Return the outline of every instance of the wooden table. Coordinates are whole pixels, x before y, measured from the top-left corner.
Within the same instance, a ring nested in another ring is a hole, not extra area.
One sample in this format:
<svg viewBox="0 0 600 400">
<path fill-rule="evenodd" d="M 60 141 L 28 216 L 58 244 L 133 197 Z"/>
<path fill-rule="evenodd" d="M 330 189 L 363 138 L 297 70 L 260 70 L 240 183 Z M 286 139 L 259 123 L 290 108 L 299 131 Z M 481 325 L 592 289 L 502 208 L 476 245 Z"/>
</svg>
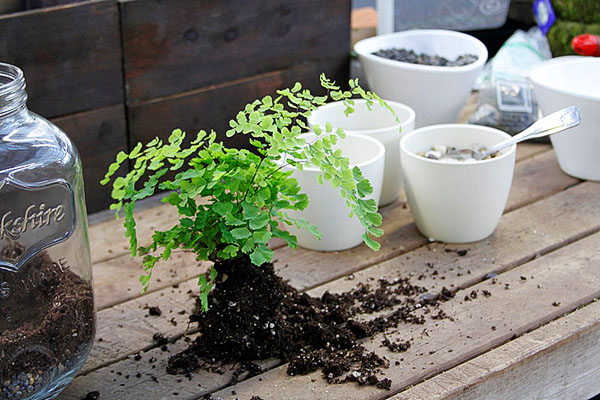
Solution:
<svg viewBox="0 0 600 400">
<path fill-rule="evenodd" d="M 140 262 L 129 257 L 119 220 L 95 223 L 90 227 L 98 317 L 98 330 L 94 349 L 82 372 L 58 399 L 81 399 L 90 391 L 99 390 L 102 399 L 197 399 L 209 392 L 216 397 L 250 399 L 254 394 L 264 399 L 508 399 L 535 398 L 587 399 L 600 392 L 600 301 L 600 211 L 600 183 L 582 182 L 561 172 L 549 144 L 519 144 L 514 181 L 506 212 L 492 237 L 477 243 L 459 246 L 428 242 L 416 229 L 409 208 L 401 201 L 382 209 L 385 233 L 380 252 L 372 252 L 363 245 L 343 253 L 321 253 L 279 247 L 275 252 L 279 273 L 296 287 L 317 296 L 326 290 L 342 291 L 370 278 L 426 274 L 420 284 L 432 288 L 450 287 L 458 293 L 442 307 L 454 320 L 427 321 L 425 325 L 400 326 L 400 336 L 415 338 L 412 346 L 406 353 L 391 353 L 380 347 L 381 335 L 366 344 L 391 360 L 386 375 L 394 381 L 391 391 L 353 385 L 327 385 L 318 373 L 291 378 L 285 374 L 285 366 L 273 359 L 260 362 L 267 372 L 230 387 L 231 370 L 222 375 L 199 371 L 190 378 L 165 374 L 166 358 L 185 347 L 185 340 L 179 340 L 165 352 L 158 348 L 151 337 L 157 332 L 179 339 L 187 332 L 187 316 L 179 313 L 193 307 L 197 273 L 205 271 L 207 265 L 198 266 L 192 254 L 179 252 L 157 268 L 150 292 L 141 297 L 138 279 Z M 142 238 L 148 239 L 151 229 L 168 227 L 176 217 L 172 209 L 162 205 L 139 211 Z M 489 290 L 493 296 L 465 302 L 464 297 L 473 290 Z M 434 262 L 439 273 L 436 277 L 426 271 L 425 262 Z M 149 316 L 146 306 L 160 306 L 162 316 Z M 469 249 L 464 258 L 444 249 Z M 490 272 L 499 273 L 496 281 L 482 279 Z M 351 272 L 356 279 L 345 279 Z"/>
</svg>

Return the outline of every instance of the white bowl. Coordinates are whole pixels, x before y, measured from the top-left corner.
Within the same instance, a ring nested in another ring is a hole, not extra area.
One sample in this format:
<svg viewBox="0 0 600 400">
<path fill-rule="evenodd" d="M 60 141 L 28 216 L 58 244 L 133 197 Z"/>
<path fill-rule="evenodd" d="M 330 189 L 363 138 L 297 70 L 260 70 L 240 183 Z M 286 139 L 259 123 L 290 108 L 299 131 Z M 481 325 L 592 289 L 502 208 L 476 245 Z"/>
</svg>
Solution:
<svg viewBox="0 0 600 400">
<path fill-rule="evenodd" d="M 580 109 L 582 116 L 581 124 L 575 128 L 550 136 L 560 167 L 565 173 L 581 179 L 600 180 L 600 58 L 569 56 L 552 59 L 542 63 L 531 71 L 530 78 L 533 84 L 537 101 L 545 115 L 566 107 L 574 105 Z"/>
<path fill-rule="evenodd" d="M 445 30 L 410 30 L 365 39 L 355 44 L 354 48 L 365 72 L 369 88 L 383 98 L 407 104 L 416 111 L 416 127 L 420 127 L 435 124 L 456 122 L 460 112 L 471 91 L 476 78 L 482 70 L 488 56 L 487 48 L 481 41 L 467 34 Z M 420 65 L 386 59 L 372 54 L 376 51 L 391 48 L 403 48 L 430 55 L 437 55 L 453 60 L 459 55 L 473 54 L 478 57 L 477 61 L 466 66 L 448 67 Z"/>
<path fill-rule="evenodd" d="M 317 178 L 321 173 L 316 167 L 308 167 L 301 171 L 289 166 L 285 167 L 294 170 L 293 175 L 297 180 L 301 188 L 301 192 L 306 193 L 309 199 L 309 204 L 304 211 L 287 211 L 289 215 L 295 218 L 303 218 L 318 228 L 323 238 L 319 240 L 306 229 L 299 229 L 294 226 L 285 227 L 288 231 L 296 236 L 300 246 L 311 250 L 328 251 L 337 251 L 352 248 L 362 243 L 362 236 L 366 231 L 356 216 L 350 217 L 350 210 L 346 205 L 346 201 L 340 195 L 340 190 L 332 188 L 329 182 L 318 183 Z M 351 168 L 358 166 L 361 170 L 365 178 L 369 179 L 373 187 L 373 193 L 368 197 L 378 201 L 380 197 L 383 179 L 385 148 L 380 142 L 367 136 L 354 135 L 348 134 L 345 139 L 339 139 L 334 148 L 342 150 L 343 155 L 349 158 Z M 314 134 L 307 134 L 302 136 L 308 141 L 314 138 Z"/>
<path fill-rule="evenodd" d="M 330 122 L 335 129 L 342 127 L 346 133 L 356 135 L 365 135 L 378 140 L 385 146 L 385 166 L 382 191 L 380 201 L 380 206 L 388 205 L 396 200 L 402 187 L 402 182 L 400 170 L 399 148 L 398 144 L 402 135 L 413 130 L 415 121 L 415 112 L 409 107 L 403 104 L 391 101 L 387 102 L 399 118 L 400 124 L 391 112 L 377 103 L 373 103 L 372 110 L 368 109 L 366 100 L 355 100 L 355 111 L 347 116 L 344 114 L 345 106 L 342 102 L 330 103 L 316 109 L 308 119 L 309 128 L 318 125 L 324 130 L 326 122 Z"/>
<path fill-rule="evenodd" d="M 451 243 L 467 243 L 484 239 L 493 233 L 502 215 L 509 194 L 513 176 L 516 150 L 516 145 L 506 149 L 496 158 L 469 163 L 452 163 L 424 158 L 415 153 L 428 150 L 434 145 L 443 145 L 461 148 L 469 148 L 478 143 L 488 148 L 511 136 L 497 129 L 477 125 L 457 124 L 444 124 L 417 129 L 403 137 L 400 142 L 402 172 L 408 201 L 417 227 L 422 234 L 431 239 Z"/>
</svg>

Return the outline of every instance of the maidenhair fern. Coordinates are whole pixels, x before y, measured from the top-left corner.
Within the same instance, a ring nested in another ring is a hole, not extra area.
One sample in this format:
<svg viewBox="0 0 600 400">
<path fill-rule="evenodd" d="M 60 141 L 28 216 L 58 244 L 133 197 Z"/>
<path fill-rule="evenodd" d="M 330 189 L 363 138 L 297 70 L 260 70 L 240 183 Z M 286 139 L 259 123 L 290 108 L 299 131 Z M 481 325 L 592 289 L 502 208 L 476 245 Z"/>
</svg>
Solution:
<svg viewBox="0 0 600 400">
<path fill-rule="evenodd" d="M 320 234 L 309 221 L 289 217 L 288 210 L 304 210 L 309 202 L 288 166 L 301 170 L 305 167 L 317 167 L 320 171 L 319 182 L 327 181 L 340 192 L 352 214 L 356 215 L 367 231 L 363 237 L 365 243 L 375 251 L 381 245 L 374 239 L 384 233 L 378 226 L 383 222 L 375 201 L 367 198 L 372 192 L 372 186 L 357 167 L 350 168 L 349 160 L 334 145 L 346 136 L 342 129 L 334 130 L 330 123 L 313 127 L 315 137 L 309 142 L 301 135 L 309 129 L 304 122 L 311 112 L 329 100 L 344 101 L 347 114 L 354 112 L 352 97 L 356 95 L 367 100 L 369 109 L 376 101 L 393 113 L 392 109 L 376 95 L 362 89 L 356 80 L 350 80 L 350 90 L 344 91 L 321 74 L 321 84 L 328 92 L 323 96 L 314 96 L 298 82 L 293 88 L 277 91 L 278 97 L 266 96 L 249 104 L 230 121 L 230 128 L 226 133 L 228 137 L 239 134 L 250 135 L 249 142 L 254 151 L 226 147 L 218 141 L 216 133 L 200 131 L 188 147 L 182 147 L 186 134 L 180 130 L 174 130 L 166 143 L 157 138 L 144 146 L 140 142 L 130 153 L 120 152 L 101 183 L 107 184 L 123 162 L 130 162 L 132 168 L 127 175 L 114 178 L 112 196 L 115 201 L 110 207 L 118 213 L 123 208 L 126 235 L 129 239 L 132 256 L 141 255 L 146 273 L 139 278 L 146 291 L 154 268 L 159 259 L 167 260 L 173 250 L 181 248 L 194 252 L 199 260 L 220 261 L 248 255 L 252 263 L 259 266 L 272 260 L 273 252 L 266 244 L 273 238 L 283 239 L 289 247 L 296 248 L 297 238 L 281 227 L 291 225 L 309 230 L 319 238 Z M 165 231 L 155 231 L 148 246 L 138 246 L 134 212 L 135 202 L 154 194 L 158 190 L 171 191 L 163 200 L 177 208 L 180 218 L 176 225 Z M 199 277 L 203 309 L 208 307 L 207 297 L 218 276 L 214 267 L 207 276 Z M 175 171 L 174 179 L 165 178 L 168 171 Z"/>
</svg>

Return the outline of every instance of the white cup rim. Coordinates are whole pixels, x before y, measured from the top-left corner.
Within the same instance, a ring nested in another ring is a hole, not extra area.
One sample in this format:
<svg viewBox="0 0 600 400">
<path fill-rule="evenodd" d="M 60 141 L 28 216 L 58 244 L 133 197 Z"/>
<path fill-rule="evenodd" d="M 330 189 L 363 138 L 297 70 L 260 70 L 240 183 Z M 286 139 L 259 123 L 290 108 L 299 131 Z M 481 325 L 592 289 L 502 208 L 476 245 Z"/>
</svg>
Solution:
<svg viewBox="0 0 600 400">
<path fill-rule="evenodd" d="M 529 73 L 529 78 L 534 84 L 546 89 L 562 94 L 593 101 L 600 101 L 600 93 L 596 95 L 584 93 L 578 93 L 572 90 L 567 89 L 563 86 L 556 85 L 544 79 L 539 79 L 538 76 L 543 72 L 539 72 L 556 65 L 581 64 L 592 64 L 596 63 L 600 68 L 600 59 L 595 57 L 573 56 L 563 56 L 547 60 L 534 67 Z"/>
<path fill-rule="evenodd" d="M 347 134 L 347 136 L 361 140 L 367 141 L 376 146 L 377 152 L 375 156 L 365 161 L 358 163 L 350 163 L 349 167 L 352 168 L 357 167 L 362 168 L 362 167 L 376 163 L 379 161 L 384 159 L 385 153 L 385 148 L 383 144 L 378 140 L 368 136 L 356 134 Z M 320 172 L 319 168 L 312 166 L 307 167 L 303 167 L 303 171 L 314 172 Z M 318 136 L 311 132 L 300 134 L 299 137 L 304 138 L 308 136 Z M 282 160 L 280 159 L 275 161 L 277 164 L 282 165 Z M 298 169 L 290 165 L 288 166 L 291 169 L 296 170 Z M 338 141 L 343 141 L 344 139 L 338 137 Z"/>
<path fill-rule="evenodd" d="M 470 35 L 460 32 L 442 29 L 413 29 L 404 31 L 375 36 L 358 41 L 354 46 L 354 50 L 359 56 L 364 57 L 378 64 L 397 68 L 400 64 L 405 69 L 417 71 L 431 71 L 442 72 L 450 74 L 457 73 L 462 73 L 480 68 L 487 60 L 488 56 L 488 52 L 486 46 L 478 39 Z M 433 39 L 436 36 L 445 36 L 458 37 L 474 44 L 478 48 L 477 55 L 478 59 L 474 62 L 468 65 L 451 67 L 414 64 L 385 58 L 371 54 L 374 49 L 367 49 L 371 43 L 384 42 L 386 39 L 400 37 L 409 37 L 411 36 L 429 36 Z"/>
<path fill-rule="evenodd" d="M 498 162 L 503 159 L 511 156 L 516 150 L 516 145 L 514 144 L 507 149 L 506 149 L 498 156 L 493 158 L 482 160 L 472 163 L 451 163 L 440 160 L 431 159 L 420 156 L 406 148 L 406 144 L 410 139 L 416 135 L 422 134 L 425 132 L 441 130 L 451 128 L 461 128 L 467 130 L 487 131 L 499 134 L 509 139 L 511 136 L 505 132 L 498 129 L 480 125 L 466 124 L 444 124 L 432 125 L 416 129 L 404 135 L 401 139 L 399 144 L 401 153 L 422 162 L 447 166 L 449 168 L 463 168 L 467 167 L 472 168 L 473 165 L 483 165 L 491 163 Z"/>
<path fill-rule="evenodd" d="M 344 129 L 345 134 L 362 135 L 366 134 L 369 135 L 375 135 L 388 132 L 391 129 L 398 129 L 399 133 L 403 125 L 408 126 L 414 123 L 416 116 L 415 111 L 409 106 L 405 104 L 389 100 L 382 99 L 397 111 L 399 110 L 408 113 L 409 118 L 381 128 L 369 129 Z M 331 102 L 319 107 L 311 113 L 311 115 L 307 118 L 309 125 L 315 125 L 314 121 L 315 115 L 321 111 L 325 111 L 334 108 L 343 106 L 343 101 L 337 101 L 335 102 Z M 367 103 L 365 99 L 355 99 L 354 102 L 361 104 Z M 374 106 L 379 106 L 378 102 L 374 99 Z"/>
</svg>

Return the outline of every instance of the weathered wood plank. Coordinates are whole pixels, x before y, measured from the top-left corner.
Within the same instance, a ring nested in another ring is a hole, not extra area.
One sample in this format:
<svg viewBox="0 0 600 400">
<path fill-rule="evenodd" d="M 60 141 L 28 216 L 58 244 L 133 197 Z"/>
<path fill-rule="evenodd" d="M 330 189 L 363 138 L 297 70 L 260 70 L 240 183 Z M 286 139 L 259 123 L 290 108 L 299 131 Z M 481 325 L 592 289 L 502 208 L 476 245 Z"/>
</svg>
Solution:
<svg viewBox="0 0 600 400">
<path fill-rule="evenodd" d="M 523 142 L 523 143 L 518 144 L 517 148 L 516 157 L 517 162 L 521 161 L 534 155 L 551 149 L 551 146 L 547 144 Z"/>
<path fill-rule="evenodd" d="M 98 182 L 103 178 L 110 163 L 114 161 L 116 154 L 127 149 L 127 138 L 124 108 L 122 104 L 111 106 L 52 119 L 54 123 L 63 129 L 74 142 L 80 154 L 82 160 L 85 185 L 86 199 L 88 212 L 93 212 L 107 208 L 111 201 L 110 197 L 111 187 L 102 185 Z M 127 173 L 128 167 L 124 164 L 118 173 L 123 174 Z"/>
<path fill-rule="evenodd" d="M 13 64 L 24 70 L 29 98 L 28 104 L 32 110 L 48 118 L 55 117 L 116 104 L 123 102 L 123 86 L 118 8 L 115 0 L 91 1 L 0 16 L 0 52 L 3 61 Z"/>
<path fill-rule="evenodd" d="M 268 0 L 257 1 L 231 0 L 224 1 L 178 0 L 163 1 L 159 0 L 128 0 L 120 2 L 123 31 L 124 60 L 129 102 L 135 102 L 183 92 L 267 72 L 287 68 L 310 59 L 326 65 L 336 64 L 338 68 L 347 67 L 342 76 L 347 76 L 348 54 L 350 31 L 350 0 L 332 0 L 325 2 L 306 0 L 287 2 Z M 245 98 L 244 91 L 238 94 Z"/>
<path fill-rule="evenodd" d="M 59 6 L 70 4 L 82 1 L 83 0 L 24 0 L 27 9 L 34 9 L 50 7 Z"/>
<path fill-rule="evenodd" d="M 22 11 L 25 7 L 25 0 L 0 0 L 0 15 L 3 14 L 13 13 L 15 12 Z"/>
<path fill-rule="evenodd" d="M 568 175 L 563 172 L 558 165 L 554 151 L 550 151 L 542 153 L 533 154 L 527 162 L 523 162 L 519 164 L 519 168 L 515 168 L 514 180 L 507 204 L 506 210 L 511 210 L 530 203 L 539 199 L 538 193 L 543 190 L 547 195 L 552 193 L 551 190 L 556 192 L 564 189 L 581 181 Z"/>
<path fill-rule="evenodd" d="M 600 302 L 597 301 L 486 353 L 432 378 L 392 398 L 394 400 L 430 400 L 439 399 L 454 400 L 485 399 L 490 400 L 538 398 L 566 399 L 589 399 L 600 392 Z"/>
<path fill-rule="evenodd" d="M 343 278 L 312 290 L 310 294 L 319 295 L 326 290 L 335 291 L 348 290 L 360 281 L 367 281 L 369 277 L 423 275 L 419 283 L 434 290 L 440 285 L 458 288 L 479 282 L 486 273 L 503 271 L 548 251 L 563 243 L 569 242 L 600 228 L 600 185 L 592 183 L 586 183 L 506 215 L 492 240 L 461 247 L 469 249 L 467 256 L 459 257 L 454 253 L 448 253 L 444 249 L 458 247 L 435 243 L 357 273 L 354 280 L 347 280 Z M 164 310 L 179 311 L 183 302 L 190 306 L 193 300 L 188 297 L 187 290 L 193 288 L 195 282 L 191 281 L 179 286 L 185 295 L 169 289 L 150 295 L 152 300 L 145 301 L 148 296 L 99 312 L 99 321 L 107 321 L 112 327 L 120 321 L 145 319 L 140 309 L 144 304 L 154 305 L 159 303 Z M 127 337 L 129 340 L 115 339 L 119 344 L 98 342 L 84 370 L 88 371 L 108 362 L 153 346 L 150 331 L 138 332 L 144 328 L 123 329 L 118 337 Z M 169 313 L 165 320 L 152 319 L 153 328 L 175 338 L 185 330 L 168 324 L 167 318 L 172 318 Z M 126 371 L 118 363 L 94 372 L 86 382 L 108 382 L 112 371 Z M 201 375 L 204 388 L 219 388 L 228 381 L 213 374 L 210 385 L 205 375 Z M 193 381 L 181 384 L 185 391 L 191 390 L 188 385 L 196 386 L 197 379 L 195 374 Z M 425 267 L 427 262 L 434 263 L 437 274 Z M 150 354 L 158 358 L 160 350 L 152 350 Z M 524 245 L 514 247 L 515 237 Z M 576 203 L 575 199 L 582 200 L 583 208 Z M 301 259 L 297 259 L 297 268 L 301 269 Z M 113 390 L 103 386 L 102 390 Z M 283 269 L 282 276 L 288 277 Z M 534 230 L 532 226 L 540 227 Z"/>
<path fill-rule="evenodd" d="M 110 211 L 102 211 L 110 219 L 96 223 L 90 223 L 89 231 L 92 254 L 92 263 L 95 264 L 129 254 L 129 243 L 125 235 L 122 216 L 117 220 L 114 216 L 114 212 Z M 159 229 L 168 228 L 177 220 L 178 216 L 176 208 L 159 202 L 161 195 L 157 195 L 156 204 L 152 207 L 141 210 L 136 206 L 136 212 L 138 235 L 140 243 L 148 243 L 154 230 Z M 89 217 L 93 220 L 93 215 Z"/>
<path fill-rule="evenodd" d="M 318 373 L 292 378 L 285 375 L 285 365 L 217 393 L 214 397 L 227 396 L 234 390 L 239 398 L 248 398 L 255 394 L 264 399 L 304 399 L 309 392 L 312 399 L 383 399 L 440 372 L 466 361 L 579 307 L 600 296 L 600 249 L 595 245 L 600 238 L 600 234 L 596 234 L 543 257 L 509 271 L 499 276 L 502 286 L 486 281 L 457 293 L 457 299 L 445 304 L 444 311 L 455 320 L 428 321 L 423 326 L 402 326 L 395 332 L 387 333 L 387 338 L 413 338 L 411 349 L 403 353 L 392 353 L 379 346 L 384 335 L 379 335 L 366 343 L 366 347 L 386 356 L 394 366 L 397 360 L 399 365 L 390 368 L 384 372 L 393 382 L 391 391 L 384 391 L 370 387 L 359 387 L 351 385 L 328 386 Z M 470 301 L 455 301 L 469 295 L 470 290 L 490 290 L 492 295 L 490 299 L 479 297 Z M 510 290 L 504 290 L 504 284 L 510 284 Z M 588 355 L 588 358 L 598 359 L 597 355 Z M 529 277 L 525 281 L 522 276 Z"/>
<path fill-rule="evenodd" d="M 95 300 L 97 309 L 103 309 L 140 296 L 142 287 L 139 282 L 139 276 L 143 273 L 140 257 L 123 256 L 93 266 L 93 273 L 95 284 Z M 168 262 L 160 261 L 154 269 L 152 280 L 149 291 L 153 292 L 196 277 L 200 274 L 207 271 L 210 265 L 206 262 L 198 262 L 192 253 L 177 250 L 173 252 Z"/>
</svg>

